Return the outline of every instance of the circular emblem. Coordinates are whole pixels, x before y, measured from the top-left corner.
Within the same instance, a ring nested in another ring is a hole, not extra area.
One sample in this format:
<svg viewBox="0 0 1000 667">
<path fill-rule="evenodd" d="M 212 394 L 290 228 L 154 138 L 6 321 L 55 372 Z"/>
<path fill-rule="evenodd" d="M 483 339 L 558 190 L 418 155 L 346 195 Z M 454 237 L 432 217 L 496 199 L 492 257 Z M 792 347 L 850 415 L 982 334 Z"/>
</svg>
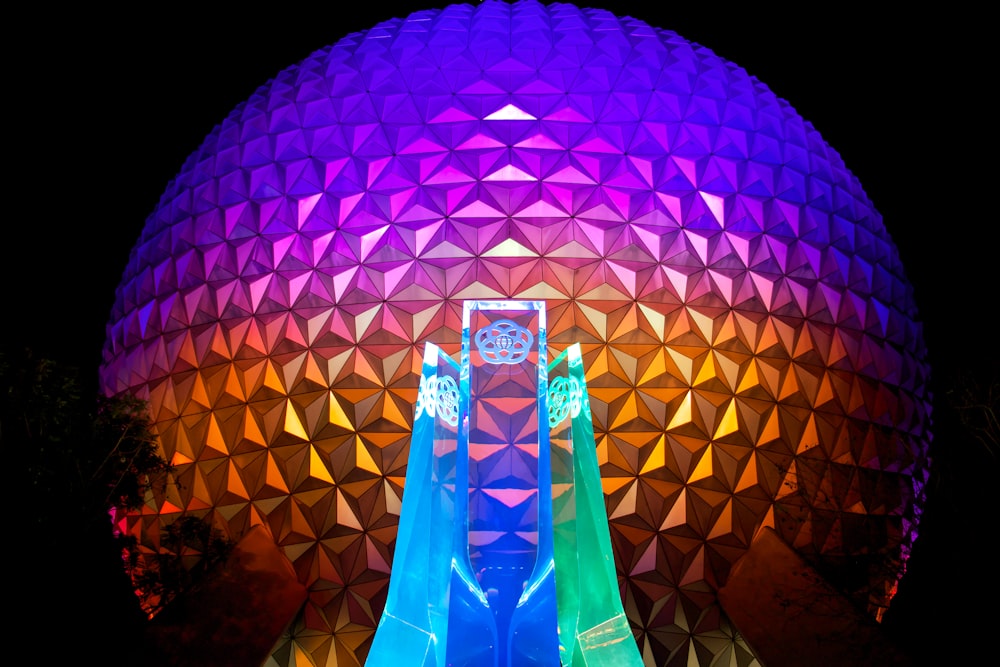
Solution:
<svg viewBox="0 0 1000 667">
<path fill-rule="evenodd" d="M 495 322 L 482 328 L 476 333 L 475 342 L 480 353 L 487 362 L 493 364 L 514 364 L 519 363 L 527 357 L 533 342 L 533 336 L 529 330 L 512 321 L 504 319 Z"/>
</svg>

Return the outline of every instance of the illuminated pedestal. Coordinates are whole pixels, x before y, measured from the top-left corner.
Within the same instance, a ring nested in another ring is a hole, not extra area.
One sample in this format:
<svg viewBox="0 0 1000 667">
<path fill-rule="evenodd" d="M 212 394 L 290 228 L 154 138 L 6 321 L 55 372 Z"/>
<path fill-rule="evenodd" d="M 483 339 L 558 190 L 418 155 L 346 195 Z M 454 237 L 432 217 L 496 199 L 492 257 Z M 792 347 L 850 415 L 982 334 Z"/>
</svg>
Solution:
<svg viewBox="0 0 1000 667">
<path fill-rule="evenodd" d="M 426 345 L 393 566 L 386 604 L 365 667 L 439 666 L 639 666 L 641 660 L 621 603 L 600 480 L 580 348 L 576 343 L 548 365 L 544 303 L 535 301 L 467 301 L 464 307 L 461 361 L 457 364 L 435 345 Z"/>
</svg>

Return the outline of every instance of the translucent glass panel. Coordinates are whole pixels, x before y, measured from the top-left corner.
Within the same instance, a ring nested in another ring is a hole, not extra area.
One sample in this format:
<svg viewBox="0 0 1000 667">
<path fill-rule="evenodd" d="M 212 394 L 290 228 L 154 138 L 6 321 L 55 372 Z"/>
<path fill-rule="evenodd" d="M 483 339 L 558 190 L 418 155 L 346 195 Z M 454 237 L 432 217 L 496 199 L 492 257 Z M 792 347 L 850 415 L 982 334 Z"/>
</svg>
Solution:
<svg viewBox="0 0 1000 667">
<path fill-rule="evenodd" d="M 562 658 L 562 664 L 568 667 L 633 667 L 641 663 L 630 624 L 622 606 L 597 460 L 592 417 L 579 343 L 570 346 L 549 365 L 549 395 L 548 418 L 551 435 L 553 465 L 555 558 Z"/>
<path fill-rule="evenodd" d="M 463 310 L 462 368 L 463 398 L 467 398 L 469 469 L 469 551 L 472 567 L 486 593 L 496 619 L 500 644 L 497 649 L 499 665 L 559 665 L 553 556 L 550 457 L 546 424 L 547 380 L 546 315 L 543 301 L 466 301 Z"/>
<path fill-rule="evenodd" d="M 485 611 L 486 603 L 478 586 L 465 587 L 471 596 L 470 607 L 463 612 L 464 628 L 456 623 L 448 624 L 453 568 L 461 569 L 467 581 L 475 581 L 469 572 L 467 559 L 454 565 L 452 556 L 467 544 L 465 507 L 456 505 L 456 474 L 467 475 L 467 446 L 459 447 L 459 370 L 457 365 L 435 345 L 428 343 L 425 347 L 420 387 L 415 408 L 414 428 L 407 475 L 407 492 L 402 507 L 394 557 L 399 566 L 394 571 L 379 629 L 366 665 L 396 667 L 400 664 L 399 651 L 405 648 L 409 665 L 444 665 L 449 627 L 462 630 L 474 622 L 473 608 Z M 491 637 L 481 630 L 493 627 L 487 616 L 476 636 Z"/>
<path fill-rule="evenodd" d="M 604 505 L 580 346 L 575 343 L 548 366 L 544 302 L 466 301 L 463 310 L 461 362 L 457 367 L 436 345 L 426 345 L 394 565 L 387 601 L 366 665 L 450 665 L 636 667 L 641 659 L 622 607 Z"/>
</svg>

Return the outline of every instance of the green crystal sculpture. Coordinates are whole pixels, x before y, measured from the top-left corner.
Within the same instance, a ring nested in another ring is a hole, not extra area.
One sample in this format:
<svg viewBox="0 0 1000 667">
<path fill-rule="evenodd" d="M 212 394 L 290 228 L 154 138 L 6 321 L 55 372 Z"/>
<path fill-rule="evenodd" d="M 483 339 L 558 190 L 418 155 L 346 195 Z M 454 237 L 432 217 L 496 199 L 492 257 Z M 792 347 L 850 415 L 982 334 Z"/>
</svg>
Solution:
<svg viewBox="0 0 1000 667">
<path fill-rule="evenodd" d="M 468 301 L 464 302 L 461 359 L 457 364 L 435 344 L 426 343 L 394 559 L 386 603 L 365 667 L 584 667 L 639 667 L 642 663 L 621 602 L 602 491 L 580 345 L 574 343 L 548 365 L 544 301 Z"/>
</svg>

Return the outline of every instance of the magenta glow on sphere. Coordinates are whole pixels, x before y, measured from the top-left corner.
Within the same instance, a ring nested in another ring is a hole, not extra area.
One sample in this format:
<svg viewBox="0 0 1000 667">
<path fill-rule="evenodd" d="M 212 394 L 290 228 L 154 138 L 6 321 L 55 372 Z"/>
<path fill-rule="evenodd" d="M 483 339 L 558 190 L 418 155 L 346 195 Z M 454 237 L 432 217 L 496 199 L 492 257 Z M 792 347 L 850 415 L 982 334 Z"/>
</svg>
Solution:
<svg viewBox="0 0 1000 667">
<path fill-rule="evenodd" d="M 758 664 L 717 603 L 715 592 L 758 532 L 768 526 L 818 569 L 855 583 L 849 592 L 876 615 L 888 605 L 916 534 L 927 476 L 930 415 L 926 354 L 910 285 L 882 219 L 836 152 L 790 106 L 739 67 L 667 30 L 594 8 L 490 1 L 416 13 L 346 37 L 278 74 L 216 126 L 167 187 L 130 255 L 111 314 L 101 376 L 106 393 L 132 392 L 149 400 L 163 452 L 175 467 L 174 477 L 140 511 L 116 517 L 117 527 L 154 554 L 163 527 L 185 514 L 208 518 L 235 541 L 255 525 L 265 527 L 309 590 L 309 600 L 267 664 L 291 664 L 291 644 L 319 665 L 363 663 L 388 585 L 424 341 L 458 352 L 463 299 L 501 298 L 545 300 L 553 356 L 575 341 L 583 346 L 609 520 L 624 603 L 643 654 L 651 664 L 685 664 L 693 641 L 707 664 Z"/>
</svg>

